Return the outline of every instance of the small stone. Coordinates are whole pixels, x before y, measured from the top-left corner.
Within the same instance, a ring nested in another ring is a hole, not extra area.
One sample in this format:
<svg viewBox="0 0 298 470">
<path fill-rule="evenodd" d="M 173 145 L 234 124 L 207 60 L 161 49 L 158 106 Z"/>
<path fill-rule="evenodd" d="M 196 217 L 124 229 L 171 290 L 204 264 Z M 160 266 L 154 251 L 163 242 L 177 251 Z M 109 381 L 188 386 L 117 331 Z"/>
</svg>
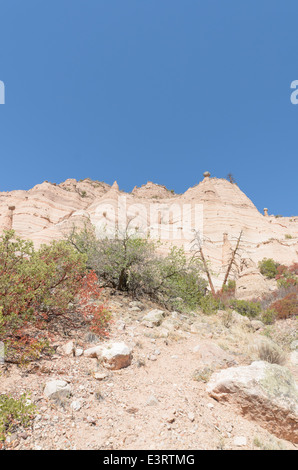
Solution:
<svg viewBox="0 0 298 470">
<path fill-rule="evenodd" d="M 73 401 L 70 406 L 70 408 L 74 411 L 79 411 L 81 408 L 81 403 L 78 401 Z"/>
<path fill-rule="evenodd" d="M 47 383 L 44 390 L 44 395 L 49 398 L 53 399 L 60 398 L 65 398 L 70 394 L 71 390 L 70 386 L 65 381 L 61 380 L 54 380 Z"/>
<path fill-rule="evenodd" d="M 73 355 L 74 351 L 74 345 L 73 341 L 68 341 L 67 343 L 57 348 L 57 352 L 61 353 L 59 354 L 70 356 L 68 355 Z"/>
<path fill-rule="evenodd" d="M 131 307 L 130 306 L 129 311 L 134 312 L 138 312 L 142 310 L 138 307 L 136 306 L 132 306 L 134 307 Z"/>
<path fill-rule="evenodd" d="M 79 347 L 75 349 L 75 356 L 78 357 L 82 356 L 84 352 L 85 351 L 81 348 Z"/>
<path fill-rule="evenodd" d="M 247 445 L 247 441 L 246 437 L 242 436 L 236 436 L 234 439 L 234 445 L 238 447 L 246 446 Z"/>
<path fill-rule="evenodd" d="M 129 304 L 129 305 L 131 309 L 136 308 L 138 308 L 138 310 L 144 310 L 145 307 L 144 306 L 142 303 L 143 302 L 137 301 L 131 301 Z"/>
<path fill-rule="evenodd" d="M 153 395 L 151 395 L 148 399 L 146 403 L 146 405 L 150 406 L 154 406 L 159 404 L 159 402 L 157 398 Z"/>
<path fill-rule="evenodd" d="M 126 327 L 126 323 L 123 321 L 119 320 L 116 325 L 117 329 L 120 331 L 124 331 Z"/>
<path fill-rule="evenodd" d="M 150 328 L 152 328 L 155 326 L 159 326 L 162 322 L 164 318 L 164 311 L 156 309 L 153 310 L 152 310 L 144 317 L 143 318 L 142 323 L 146 326 Z"/>
<path fill-rule="evenodd" d="M 189 419 L 192 423 L 195 419 L 195 417 L 194 413 L 190 412 L 189 411 L 188 416 Z"/>
<path fill-rule="evenodd" d="M 168 423 L 172 424 L 175 420 L 175 416 L 171 415 L 167 417 L 166 418 L 167 423 Z"/>
<path fill-rule="evenodd" d="M 169 334 L 169 332 L 166 328 L 160 327 L 158 330 L 157 336 L 160 338 L 168 338 Z"/>
<path fill-rule="evenodd" d="M 156 361 L 157 359 L 157 357 L 155 355 L 151 354 L 152 355 L 148 355 L 148 359 L 152 361 Z"/>
<path fill-rule="evenodd" d="M 87 416 L 86 421 L 91 425 L 96 425 L 96 419 L 91 416 Z"/>
<path fill-rule="evenodd" d="M 97 372 L 95 372 L 93 376 L 94 376 L 95 379 L 100 381 L 103 380 L 109 376 L 109 374 L 104 372 L 103 373 Z"/>
</svg>

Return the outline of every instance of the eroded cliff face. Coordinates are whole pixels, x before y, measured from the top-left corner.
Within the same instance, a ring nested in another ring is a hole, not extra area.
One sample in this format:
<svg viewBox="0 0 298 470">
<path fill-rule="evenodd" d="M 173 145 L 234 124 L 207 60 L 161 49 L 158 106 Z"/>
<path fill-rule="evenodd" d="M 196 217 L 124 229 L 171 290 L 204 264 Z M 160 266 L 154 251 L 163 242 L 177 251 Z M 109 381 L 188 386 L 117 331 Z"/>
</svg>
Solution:
<svg viewBox="0 0 298 470">
<path fill-rule="evenodd" d="M 265 216 L 259 212 L 252 202 L 237 186 L 224 179 L 213 178 L 206 176 L 197 186 L 190 188 L 183 194 L 177 195 L 163 186 L 149 182 L 139 188 L 135 187 L 131 193 L 121 192 L 116 182 L 111 186 L 102 182 L 87 180 L 78 182 L 72 178 L 60 184 L 42 183 L 27 191 L 0 192 L 0 230 L 13 228 L 20 237 L 31 239 L 37 247 L 52 240 L 65 237 L 72 227 L 81 226 L 86 223 L 95 225 L 99 234 L 103 232 L 110 233 L 117 223 L 124 227 L 128 221 L 144 233 L 149 233 L 152 238 L 161 238 L 164 251 L 172 244 L 185 247 L 188 252 L 192 251 L 195 231 L 200 230 L 205 257 L 210 261 L 215 287 L 219 288 L 223 280 L 230 257 L 240 233 L 242 231 L 240 247 L 230 277 L 237 280 L 237 294 L 241 299 L 258 295 L 275 286 L 266 282 L 257 270 L 257 263 L 265 257 L 274 259 L 283 264 L 289 265 L 298 260 L 298 217 L 283 217 Z"/>
</svg>

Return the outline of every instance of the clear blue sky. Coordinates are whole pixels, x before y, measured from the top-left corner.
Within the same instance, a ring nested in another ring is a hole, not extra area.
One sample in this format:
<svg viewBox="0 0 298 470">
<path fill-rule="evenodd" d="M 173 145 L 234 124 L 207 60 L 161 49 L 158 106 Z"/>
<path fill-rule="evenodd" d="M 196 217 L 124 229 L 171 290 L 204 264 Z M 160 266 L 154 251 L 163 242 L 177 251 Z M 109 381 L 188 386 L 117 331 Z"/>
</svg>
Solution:
<svg viewBox="0 0 298 470">
<path fill-rule="evenodd" d="M 68 178 L 92 178 L 112 184 L 116 179 L 121 189 L 128 191 L 149 181 L 163 184 L 179 193 L 199 182 L 204 171 L 209 170 L 213 176 L 224 177 L 231 171 L 241 188 L 261 210 L 269 206 L 269 214 L 298 215 L 297 192 L 298 156 L 298 107 L 290 103 L 291 82 L 298 79 L 298 0 L 79 0 L 0 0 L 0 78 L 6 85 L 6 105 L 0 105 L 0 191 L 27 189 L 45 180 L 58 183 Z"/>
</svg>

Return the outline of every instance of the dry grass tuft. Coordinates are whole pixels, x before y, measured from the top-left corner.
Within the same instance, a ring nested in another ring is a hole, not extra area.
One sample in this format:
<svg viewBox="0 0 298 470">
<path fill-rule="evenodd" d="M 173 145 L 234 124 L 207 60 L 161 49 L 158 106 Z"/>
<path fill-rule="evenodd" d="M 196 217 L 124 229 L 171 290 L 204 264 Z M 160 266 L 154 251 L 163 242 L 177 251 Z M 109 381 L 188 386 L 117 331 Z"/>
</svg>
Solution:
<svg viewBox="0 0 298 470">
<path fill-rule="evenodd" d="M 266 342 L 262 342 L 264 343 L 259 344 L 257 350 L 258 356 L 260 360 L 265 361 L 272 364 L 284 365 L 286 361 L 286 355 L 281 349 Z"/>
</svg>

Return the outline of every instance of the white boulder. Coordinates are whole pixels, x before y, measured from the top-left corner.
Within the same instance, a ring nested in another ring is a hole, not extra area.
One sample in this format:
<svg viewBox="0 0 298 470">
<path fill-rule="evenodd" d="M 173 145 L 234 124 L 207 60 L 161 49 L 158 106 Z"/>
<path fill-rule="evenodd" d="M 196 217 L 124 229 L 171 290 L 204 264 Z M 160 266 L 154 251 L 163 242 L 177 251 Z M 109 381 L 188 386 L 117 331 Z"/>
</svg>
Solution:
<svg viewBox="0 0 298 470">
<path fill-rule="evenodd" d="M 101 358 L 105 367 L 109 369 L 117 370 L 128 366 L 131 364 L 132 356 L 132 351 L 125 343 L 121 342 L 119 343 L 114 343 L 107 346 L 102 350 L 101 354 Z"/>
<path fill-rule="evenodd" d="M 44 395 L 48 398 L 53 399 L 60 399 L 65 398 L 69 396 L 71 392 L 71 388 L 69 384 L 66 382 L 62 380 L 52 380 L 46 384 L 44 391 Z"/>
<path fill-rule="evenodd" d="M 212 375 L 207 386 L 207 390 L 211 397 L 219 401 L 228 402 L 236 406 L 245 416 L 256 421 L 270 432 L 281 438 L 289 440 L 298 444 L 298 390 L 294 380 L 290 372 L 285 368 L 276 364 L 271 364 L 264 361 L 257 361 L 248 366 L 234 367 L 226 369 Z"/>
</svg>

